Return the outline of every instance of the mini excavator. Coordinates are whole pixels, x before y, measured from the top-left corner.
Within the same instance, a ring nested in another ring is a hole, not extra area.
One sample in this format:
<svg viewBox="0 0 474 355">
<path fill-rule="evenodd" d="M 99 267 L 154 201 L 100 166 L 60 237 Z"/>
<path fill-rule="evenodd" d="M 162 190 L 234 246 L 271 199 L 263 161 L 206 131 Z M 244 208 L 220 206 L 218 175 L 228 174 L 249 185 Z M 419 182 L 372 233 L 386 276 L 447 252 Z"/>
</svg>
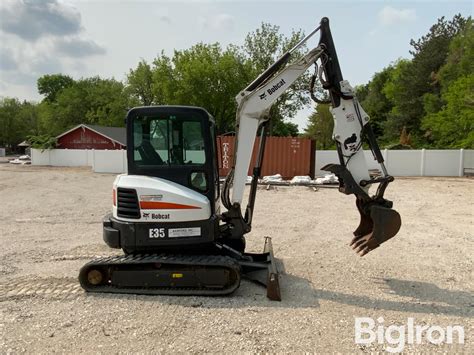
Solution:
<svg viewBox="0 0 474 355">
<path fill-rule="evenodd" d="M 137 107 L 130 110 L 126 116 L 128 173 L 117 176 L 113 184 L 113 211 L 103 218 L 103 239 L 109 247 L 122 249 L 125 254 L 92 260 L 81 268 L 79 278 L 81 286 L 89 292 L 128 293 L 158 295 L 225 295 L 237 290 L 243 277 L 261 284 L 267 288 L 267 297 L 273 300 L 281 300 L 278 272 L 273 253 L 271 239 L 266 237 L 263 253 L 249 253 L 245 251 L 245 235 L 251 231 L 258 180 L 261 172 L 269 110 L 278 98 L 314 64 L 316 68 L 310 83 L 310 96 L 318 103 L 324 102 L 314 94 L 315 81 L 319 80 L 323 89 L 327 91 L 335 124 L 333 135 L 337 149 L 339 163 L 326 165 L 323 169 L 335 174 L 339 181 L 339 191 L 347 195 L 354 194 L 361 219 L 350 244 L 359 255 L 363 256 L 396 235 L 401 225 L 400 215 L 392 208 L 392 202 L 384 198 L 385 189 L 394 179 L 387 171 L 367 115 L 359 103 L 350 84 L 343 79 L 327 18 L 322 18 L 320 25 L 267 69 L 236 96 L 237 105 L 236 122 L 237 135 L 233 166 L 221 188 L 219 178 L 215 120 L 204 108 L 184 106 L 157 106 Z M 253 148 L 259 128 L 261 137 L 246 208 L 242 209 L 243 195 Z M 362 144 L 367 143 L 380 167 L 381 177 L 370 177 Z M 320 35 L 319 44 L 296 60 L 292 59 L 318 31 Z M 374 184 L 378 184 L 375 194 L 369 196 L 369 188 Z M 226 209 L 222 212 L 219 198 Z"/>
</svg>

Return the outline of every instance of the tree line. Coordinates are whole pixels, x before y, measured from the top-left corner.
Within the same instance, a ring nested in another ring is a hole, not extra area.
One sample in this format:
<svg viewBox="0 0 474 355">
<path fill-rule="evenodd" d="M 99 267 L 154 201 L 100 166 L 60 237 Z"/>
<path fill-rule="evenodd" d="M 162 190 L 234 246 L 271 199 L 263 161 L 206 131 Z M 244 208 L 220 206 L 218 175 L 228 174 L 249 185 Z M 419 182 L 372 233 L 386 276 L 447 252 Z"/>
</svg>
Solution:
<svg viewBox="0 0 474 355">
<path fill-rule="evenodd" d="M 144 105 L 188 105 L 205 107 L 216 119 L 219 134 L 229 133 L 235 130 L 235 115 L 236 111 L 235 96 L 259 74 L 301 39 L 304 35 L 302 31 L 293 31 L 288 37 L 281 34 L 278 26 L 262 23 L 261 27 L 247 35 L 242 46 L 229 45 L 225 49 L 218 43 L 211 44 L 199 43 L 188 49 L 174 51 L 171 57 L 161 51 L 152 62 L 141 60 L 135 68 L 130 69 L 124 82 L 99 77 L 83 78 L 76 80 L 67 75 L 61 74 L 44 75 L 37 80 L 37 90 L 44 98 L 39 102 L 21 101 L 16 98 L 0 98 L 0 145 L 14 151 L 16 145 L 27 138 L 36 146 L 53 146 L 55 136 L 81 123 L 109 126 L 124 126 L 125 113 L 132 107 Z M 270 114 L 272 118 L 271 131 L 273 135 L 286 136 L 298 136 L 298 126 L 288 121 L 309 101 L 305 92 L 308 77 L 304 76 L 272 106 Z"/>
<path fill-rule="evenodd" d="M 75 79 L 63 74 L 54 74 L 41 76 L 37 82 L 38 92 L 44 97 L 39 103 L 6 97 L 0 99 L 0 145 L 14 151 L 16 145 L 27 138 L 35 145 L 53 147 L 55 136 L 81 123 L 123 127 L 125 114 L 131 107 L 143 105 L 189 105 L 205 107 L 216 119 L 219 134 L 234 132 L 236 107 L 235 96 L 263 71 L 304 36 L 303 31 L 293 31 L 288 37 L 281 34 L 278 26 L 263 23 L 258 29 L 248 34 L 242 46 L 199 43 L 188 49 L 176 50 L 170 57 L 161 51 L 150 63 L 142 59 L 135 68 L 130 69 L 124 82 L 98 77 Z M 411 41 L 411 59 L 400 59 L 374 75 L 370 82 L 356 88 L 358 99 L 371 118 L 374 129 L 383 146 L 401 145 L 405 147 L 474 148 L 474 93 L 474 35 L 472 19 L 457 15 L 451 20 L 439 19 L 421 39 Z M 270 112 L 272 136 L 298 136 L 297 124 L 290 123 L 296 112 L 310 103 L 308 92 L 309 75 L 305 75 L 281 96 Z M 333 147 L 331 138 L 333 123 L 328 105 L 318 105 L 310 116 L 304 135 L 315 139 L 318 148 L 325 149 Z"/>
</svg>

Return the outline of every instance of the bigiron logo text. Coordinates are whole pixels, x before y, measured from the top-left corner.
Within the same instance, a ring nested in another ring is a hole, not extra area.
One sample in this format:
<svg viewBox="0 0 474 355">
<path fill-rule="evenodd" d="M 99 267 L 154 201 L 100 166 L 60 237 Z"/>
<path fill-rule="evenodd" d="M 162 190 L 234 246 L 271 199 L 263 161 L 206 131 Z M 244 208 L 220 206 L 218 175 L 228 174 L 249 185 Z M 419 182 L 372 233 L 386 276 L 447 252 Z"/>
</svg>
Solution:
<svg viewBox="0 0 474 355">
<path fill-rule="evenodd" d="M 399 325 L 393 324 L 385 326 L 383 317 L 377 318 L 377 326 L 375 320 L 369 317 L 355 317 L 355 343 L 367 345 L 372 343 L 385 344 L 385 350 L 391 353 L 402 352 L 406 344 L 414 345 L 415 344 L 429 343 L 437 345 L 444 344 L 464 344 L 465 337 L 464 332 L 464 327 L 459 325 L 449 325 L 445 327 L 437 325 L 415 324 L 414 318 L 409 317 L 406 324 Z"/>
</svg>

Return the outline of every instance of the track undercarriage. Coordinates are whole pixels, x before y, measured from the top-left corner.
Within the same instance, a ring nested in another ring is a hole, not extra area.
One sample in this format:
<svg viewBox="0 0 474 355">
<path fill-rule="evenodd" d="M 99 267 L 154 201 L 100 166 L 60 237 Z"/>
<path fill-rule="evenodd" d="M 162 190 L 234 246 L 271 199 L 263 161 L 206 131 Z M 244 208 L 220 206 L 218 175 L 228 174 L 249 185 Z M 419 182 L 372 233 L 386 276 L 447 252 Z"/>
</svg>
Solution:
<svg viewBox="0 0 474 355">
<path fill-rule="evenodd" d="M 267 287 L 267 297 L 272 300 L 281 300 L 278 273 L 273 254 L 271 238 L 267 237 L 265 241 L 264 252 L 259 254 L 247 253 L 240 253 L 224 245 L 215 244 L 221 254 L 211 255 L 146 254 L 134 254 L 100 258 L 93 260 L 82 267 L 79 274 L 79 280 L 82 287 L 89 292 L 158 295 L 197 295 L 214 296 L 231 294 L 239 287 L 241 278 L 245 278 Z"/>
</svg>

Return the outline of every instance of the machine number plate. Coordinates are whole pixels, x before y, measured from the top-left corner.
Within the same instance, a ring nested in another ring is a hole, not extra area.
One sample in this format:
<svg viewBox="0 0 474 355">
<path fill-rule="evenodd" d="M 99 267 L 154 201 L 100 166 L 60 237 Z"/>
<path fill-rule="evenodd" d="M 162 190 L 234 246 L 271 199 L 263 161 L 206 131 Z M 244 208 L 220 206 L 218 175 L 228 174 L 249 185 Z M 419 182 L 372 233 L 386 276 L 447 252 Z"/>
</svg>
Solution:
<svg viewBox="0 0 474 355">
<path fill-rule="evenodd" d="M 149 238 L 153 239 L 158 238 L 164 238 L 165 236 L 165 229 L 163 228 L 152 228 L 150 229 L 149 230 Z"/>
<path fill-rule="evenodd" d="M 201 234 L 201 227 L 193 227 L 191 228 L 185 228 L 169 229 L 168 232 L 168 236 L 169 238 L 180 237 L 187 237 L 200 236 Z"/>
</svg>

